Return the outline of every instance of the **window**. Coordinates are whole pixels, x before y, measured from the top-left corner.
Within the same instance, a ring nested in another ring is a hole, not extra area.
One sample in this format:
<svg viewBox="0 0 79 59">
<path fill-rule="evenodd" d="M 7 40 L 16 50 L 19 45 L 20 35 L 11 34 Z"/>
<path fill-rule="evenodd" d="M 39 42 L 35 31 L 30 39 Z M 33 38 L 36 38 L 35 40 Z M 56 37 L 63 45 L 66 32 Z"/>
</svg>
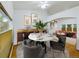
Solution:
<svg viewBox="0 0 79 59">
<path fill-rule="evenodd" d="M 9 24 L 10 20 L 6 14 L 0 9 L 0 32 L 4 31 L 8 29 L 9 29 Z"/>
<path fill-rule="evenodd" d="M 72 31 L 72 24 L 67 24 L 67 31 Z"/>
<path fill-rule="evenodd" d="M 73 24 L 73 31 L 76 32 L 77 30 L 77 25 L 75 24 Z"/>
<path fill-rule="evenodd" d="M 64 23 L 62 26 L 62 31 L 66 31 L 66 25 Z"/>
</svg>

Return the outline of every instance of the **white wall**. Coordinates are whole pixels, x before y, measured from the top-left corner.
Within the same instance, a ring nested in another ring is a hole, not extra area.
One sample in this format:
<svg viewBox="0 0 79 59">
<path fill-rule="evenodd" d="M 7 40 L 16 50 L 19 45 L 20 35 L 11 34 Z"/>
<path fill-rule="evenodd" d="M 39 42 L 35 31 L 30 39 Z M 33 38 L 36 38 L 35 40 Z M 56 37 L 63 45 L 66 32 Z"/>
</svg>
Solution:
<svg viewBox="0 0 79 59">
<path fill-rule="evenodd" d="M 53 19 L 56 19 L 56 18 L 62 18 L 62 17 L 76 17 L 76 19 L 74 19 L 74 21 L 73 20 L 72 21 L 68 21 L 66 23 L 72 23 L 72 22 L 75 22 L 77 24 L 77 30 L 78 30 L 78 32 L 77 33 L 76 49 L 79 50 L 79 6 L 73 8 L 53 15 L 49 16 L 49 19 L 52 19 L 53 18 Z M 65 23 L 65 22 L 64 22 Z M 73 43 L 73 42 L 72 43 Z"/>
<path fill-rule="evenodd" d="M 24 15 L 29 16 L 31 16 L 32 12 L 33 13 L 37 14 L 39 19 L 44 20 L 48 19 L 47 18 L 47 13 L 45 11 L 37 10 L 34 11 L 30 10 L 15 10 L 14 13 L 14 18 L 13 22 L 14 26 L 14 44 L 17 44 L 17 34 L 16 36 L 17 31 L 16 33 L 17 29 L 25 29 L 24 23 L 25 25 Z"/>
<path fill-rule="evenodd" d="M 3 1 L 1 2 L 5 9 L 13 20 L 13 3 L 10 1 Z"/>
</svg>

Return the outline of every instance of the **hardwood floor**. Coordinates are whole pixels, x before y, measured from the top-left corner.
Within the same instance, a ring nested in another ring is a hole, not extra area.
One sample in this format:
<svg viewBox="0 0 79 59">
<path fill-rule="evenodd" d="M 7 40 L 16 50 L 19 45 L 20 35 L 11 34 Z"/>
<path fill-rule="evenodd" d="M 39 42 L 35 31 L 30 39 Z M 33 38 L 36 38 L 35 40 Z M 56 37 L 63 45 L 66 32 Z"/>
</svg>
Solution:
<svg viewBox="0 0 79 59">
<path fill-rule="evenodd" d="M 13 48 L 13 50 L 11 58 L 16 58 L 16 50 L 18 45 L 14 45 Z"/>
<path fill-rule="evenodd" d="M 71 57 L 75 58 L 79 58 L 79 51 L 75 49 L 75 46 L 70 44 L 66 44 L 66 49 L 68 49 L 70 57 L 73 58 Z M 16 50 L 18 45 L 14 46 L 13 45 L 13 50 L 11 58 L 16 58 Z"/>
<path fill-rule="evenodd" d="M 70 44 L 66 44 L 66 48 L 68 49 L 70 57 L 77 58 L 79 58 L 79 51 L 75 49 L 77 48 L 75 46 Z"/>
</svg>

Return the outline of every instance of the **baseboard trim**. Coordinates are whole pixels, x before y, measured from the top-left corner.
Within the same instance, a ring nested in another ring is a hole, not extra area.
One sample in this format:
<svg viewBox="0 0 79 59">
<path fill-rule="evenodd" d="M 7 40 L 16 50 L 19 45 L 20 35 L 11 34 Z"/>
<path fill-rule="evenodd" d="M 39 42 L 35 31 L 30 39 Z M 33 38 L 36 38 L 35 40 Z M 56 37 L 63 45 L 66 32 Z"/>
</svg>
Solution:
<svg viewBox="0 0 79 59">
<path fill-rule="evenodd" d="M 9 53 L 8 58 L 11 58 L 13 49 L 13 44 L 12 42 L 11 47 Z"/>
</svg>

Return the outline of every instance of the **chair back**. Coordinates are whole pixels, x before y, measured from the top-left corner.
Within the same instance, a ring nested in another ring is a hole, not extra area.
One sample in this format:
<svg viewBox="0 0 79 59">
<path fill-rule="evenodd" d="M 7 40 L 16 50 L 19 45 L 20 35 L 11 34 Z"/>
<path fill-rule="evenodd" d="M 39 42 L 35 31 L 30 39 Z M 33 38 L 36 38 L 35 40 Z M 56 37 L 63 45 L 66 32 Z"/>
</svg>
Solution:
<svg viewBox="0 0 79 59">
<path fill-rule="evenodd" d="M 51 41 L 50 44 L 51 47 L 56 50 L 64 51 L 65 49 L 66 40 L 66 36 L 58 35 L 57 38 L 58 36 L 59 40 L 58 42 Z"/>
<path fill-rule="evenodd" d="M 23 53 L 24 51 L 24 58 L 39 58 L 39 55 L 41 50 L 41 46 L 29 46 L 25 45 L 23 49 L 24 49 Z"/>
<path fill-rule="evenodd" d="M 61 43 L 65 48 L 66 39 L 66 36 L 59 36 L 59 41 L 57 42 Z"/>
</svg>

